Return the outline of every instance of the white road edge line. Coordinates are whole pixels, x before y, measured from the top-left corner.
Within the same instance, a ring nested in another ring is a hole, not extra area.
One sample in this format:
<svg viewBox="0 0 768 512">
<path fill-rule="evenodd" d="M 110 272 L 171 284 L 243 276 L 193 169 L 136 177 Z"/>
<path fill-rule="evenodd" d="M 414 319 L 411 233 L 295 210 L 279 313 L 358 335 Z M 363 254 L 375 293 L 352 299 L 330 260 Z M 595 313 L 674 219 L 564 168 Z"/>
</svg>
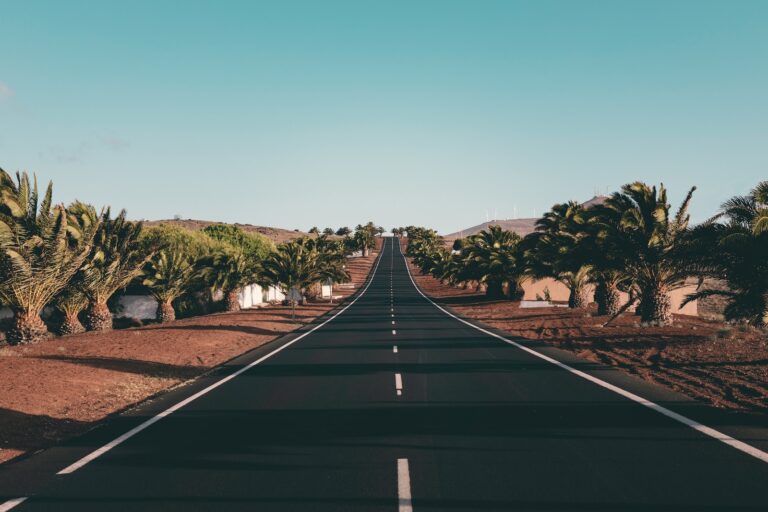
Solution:
<svg viewBox="0 0 768 512">
<path fill-rule="evenodd" d="M 330 322 L 346 311 L 364 295 L 373 281 L 381 259 L 381 256 L 377 261 L 372 274 L 365 287 L 360 294 L 342 309 L 330 318 L 287 343 L 231 374 L 210 385 L 202 390 L 170 407 L 99 448 L 58 472 L 58 476 L 72 473 L 157 422 L 245 372 L 278 353 L 284 350 Z"/>
<path fill-rule="evenodd" d="M 402 395 L 403 386 L 402 381 L 402 377 L 400 373 L 395 373 L 395 382 L 396 392 L 398 396 Z"/>
<path fill-rule="evenodd" d="M 20 497 L 14 499 L 8 500 L 0 505 L 0 512 L 6 512 L 14 508 L 22 503 L 29 498 L 25 497 Z"/>
<path fill-rule="evenodd" d="M 398 484 L 399 512 L 413 512 L 410 479 L 409 464 L 408 459 L 402 458 L 397 461 Z"/>
<path fill-rule="evenodd" d="M 439 310 L 451 317 L 487 335 L 491 336 L 559 367 L 569 372 L 659 413 L 683 424 L 703 434 L 726 444 L 763 462 L 768 463 L 768 453 L 719 431 L 673 411 L 644 398 L 568 365 L 509 339 L 475 325 L 447 311 L 424 294 L 415 282 L 404 254 L 401 252 L 410 279 L 419 294 Z"/>
</svg>

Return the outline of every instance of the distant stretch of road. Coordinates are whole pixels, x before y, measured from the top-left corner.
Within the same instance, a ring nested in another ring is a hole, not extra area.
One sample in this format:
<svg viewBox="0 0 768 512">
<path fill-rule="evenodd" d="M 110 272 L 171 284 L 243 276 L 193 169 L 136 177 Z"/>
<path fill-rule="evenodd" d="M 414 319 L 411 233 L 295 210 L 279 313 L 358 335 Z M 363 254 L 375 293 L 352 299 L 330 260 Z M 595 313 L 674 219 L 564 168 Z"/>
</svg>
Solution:
<svg viewBox="0 0 768 512">
<path fill-rule="evenodd" d="M 396 240 L 387 238 L 368 283 L 352 302 L 310 327 L 245 355 L 191 386 L 177 390 L 74 441 L 8 465 L 0 469 L 0 510 L 39 511 L 394 511 L 691 511 L 768 510 L 768 457 L 765 425 L 744 423 L 742 416 L 729 416 L 652 385 L 557 350 L 516 341 L 458 319 L 429 301 L 415 286 Z"/>
</svg>

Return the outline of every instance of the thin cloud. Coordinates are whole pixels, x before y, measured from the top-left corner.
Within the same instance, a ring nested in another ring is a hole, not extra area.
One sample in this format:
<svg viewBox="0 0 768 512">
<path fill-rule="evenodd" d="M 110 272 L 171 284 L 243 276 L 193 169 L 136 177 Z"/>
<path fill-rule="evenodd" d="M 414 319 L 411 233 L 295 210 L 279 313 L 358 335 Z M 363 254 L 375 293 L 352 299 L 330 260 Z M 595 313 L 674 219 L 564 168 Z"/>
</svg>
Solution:
<svg viewBox="0 0 768 512">
<path fill-rule="evenodd" d="M 108 136 L 101 139 L 102 144 L 109 149 L 116 151 L 118 151 L 126 148 L 130 145 L 128 141 L 118 136 Z"/>
<path fill-rule="evenodd" d="M 93 140 L 84 141 L 72 146 L 50 146 L 38 155 L 42 158 L 49 159 L 61 164 L 79 163 L 86 160 L 95 152 L 102 150 L 106 150 L 114 152 L 122 151 L 131 145 L 128 141 L 116 135 L 109 135 Z"/>
<path fill-rule="evenodd" d="M 5 83 L 1 81 L 0 82 L 0 101 L 7 99 L 14 95 L 14 93 L 12 89 Z"/>
</svg>

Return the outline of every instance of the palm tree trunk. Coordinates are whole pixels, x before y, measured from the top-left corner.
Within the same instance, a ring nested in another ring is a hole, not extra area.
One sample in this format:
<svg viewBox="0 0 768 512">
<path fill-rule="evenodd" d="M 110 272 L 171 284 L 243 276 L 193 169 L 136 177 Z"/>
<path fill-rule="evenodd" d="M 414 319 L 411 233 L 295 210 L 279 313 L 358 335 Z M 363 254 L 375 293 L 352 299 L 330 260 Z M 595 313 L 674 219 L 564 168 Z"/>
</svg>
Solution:
<svg viewBox="0 0 768 512">
<path fill-rule="evenodd" d="M 12 328 L 7 332 L 7 339 L 9 343 L 13 345 L 20 344 L 26 344 L 38 342 L 48 338 L 50 334 L 45 324 L 40 317 L 39 311 L 16 311 Z"/>
<path fill-rule="evenodd" d="M 597 315 L 602 316 L 606 315 L 613 316 L 618 312 L 621 306 L 619 291 L 615 284 L 602 280 L 597 283 L 595 290 L 595 300 L 598 306 Z"/>
<path fill-rule="evenodd" d="M 78 317 L 78 313 L 65 313 L 63 322 L 59 328 L 59 333 L 62 335 L 68 335 L 79 334 L 85 332 L 85 328 L 80 321 Z"/>
<path fill-rule="evenodd" d="M 587 307 L 587 299 L 586 294 L 584 289 L 582 285 L 571 286 L 568 303 L 569 308 L 576 309 L 582 309 Z"/>
<path fill-rule="evenodd" d="M 508 282 L 506 295 L 509 300 L 520 300 L 524 292 L 518 284 L 518 282 L 513 280 Z"/>
<path fill-rule="evenodd" d="M 159 323 L 164 323 L 174 321 L 176 318 L 175 311 L 171 302 L 172 301 L 158 301 L 158 305 L 156 314 L 156 318 Z"/>
<path fill-rule="evenodd" d="M 362 250 L 362 256 L 364 257 L 368 257 L 369 253 L 369 249 L 367 247 L 363 247 Z"/>
<path fill-rule="evenodd" d="M 225 310 L 229 312 L 233 312 L 240 311 L 241 309 L 239 301 L 239 293 L 237 289 L 227 291 L 225 295 L 224 302 Z"/>
<path fill-rule="evenodd" d="M 113 329 L 113 318 L 106 302 L 102 301 L 93 301 L 89 303 L 86 313 L 86 324 L 89 331 L 108 331 Z"/>
<path fill-rule="evenodd" d="M 501 280 L 488 280 L 486 286 L 486 298 L 493 299 L 499 299 L 504 298 L 503 287 Z"/>
<path fill-rule="evenodd" d="M 642 289 L 638 310 L 641 317 L 641 322 L 649 324 L 663 326 L 672 324 L 672 313 L 670 299 L 666 287 L 659 283 Z"/>
</svg>

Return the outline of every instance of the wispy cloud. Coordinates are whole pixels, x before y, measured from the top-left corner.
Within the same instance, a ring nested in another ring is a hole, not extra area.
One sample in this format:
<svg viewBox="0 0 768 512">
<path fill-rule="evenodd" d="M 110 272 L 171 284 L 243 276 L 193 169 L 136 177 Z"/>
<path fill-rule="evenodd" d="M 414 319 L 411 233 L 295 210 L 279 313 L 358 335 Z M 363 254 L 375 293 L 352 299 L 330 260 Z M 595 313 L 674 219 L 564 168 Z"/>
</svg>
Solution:
<svg viewBox="0 0 768 512">
<path fill-rule="evenodd" d="M 7 99 L 14 95 L 14 91 L 4 82 L 0 80 L 0 101 Z"/>
<path fill-rule="evenodd" d="M 71 146 L 49 146 L 46 151 L 41 151 L 39 157 L 46 158 L 62 164 L 77 163 L 84 161 L 93 153 L 104 149 L 115 152 L 124 150 L 130 146 L 129 142 L 123 138 L 116 135 L 108 135 L 95 138 L 94 140 L 87 140 Z"/>
<path fill-rule="evenodd" d="M 105 147 L 112 150 L 117 151 L 124 149 L 130 146 L 127 140 L 115 135 L 101 137 L 100 141 Z"/>
</svg>

